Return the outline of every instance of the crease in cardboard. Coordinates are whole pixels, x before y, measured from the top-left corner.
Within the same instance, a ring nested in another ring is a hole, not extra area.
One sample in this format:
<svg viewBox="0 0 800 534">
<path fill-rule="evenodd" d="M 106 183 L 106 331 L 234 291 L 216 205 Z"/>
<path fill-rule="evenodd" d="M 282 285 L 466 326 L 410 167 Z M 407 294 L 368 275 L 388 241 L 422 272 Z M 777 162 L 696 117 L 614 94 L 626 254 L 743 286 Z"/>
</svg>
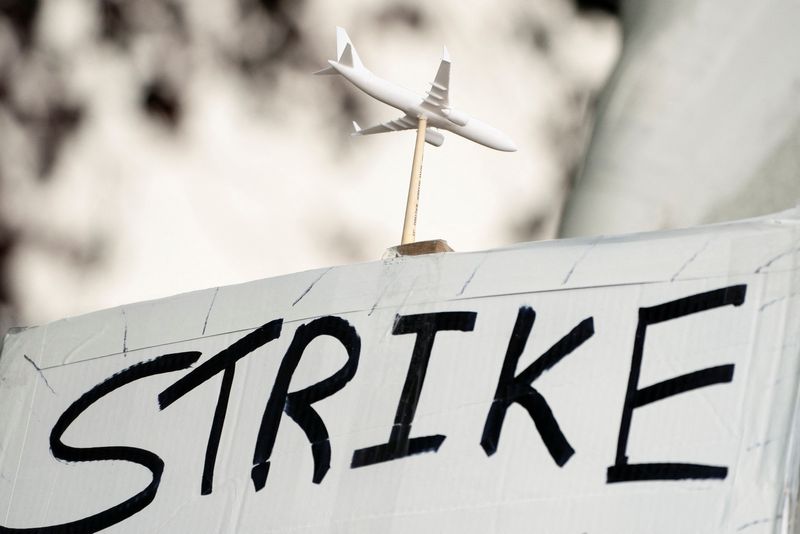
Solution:
<svg viewBox="0 0 800 534">
<path fill-rule="evenodd" d="M 621 288 L 629 286 L 644 286 L 661 284 L 667 281 L 663 279 L 655 279 L 645 281 L 628 283 L 590 284 L 566 288 L 555 288 L 490 294 L 479 294 L 454 298 L 445 298 L 415 301 L 413 306 L 426 307 L 432 304 L 499 298 L 527 295 L 538 295 L 568 291 L 575 291 L 611 288 Z M 133 348 L 128 348 L 128 353 L 175 345 L 199 340 L 251 331 L 262 325 L 248 325 L 248 326 L 210 335 L 181 339 Z M 62 363 L 40 368 L 45 370 L 122 355 L 121 351 L 107 353 L 96 356 L 71 361 L 81 348 L 101 335 L 105 335 L 105 330 L 93 335 L 67 354 Z M 720 274 L 719 276 L 701 276 L 694 278 L 683 278 L 675 282 L 724 281 L 729 277 Z M 374 310 L 366 308 L 358 308 L 334 311 L 335 315 L 344 316 L 378 310 L 377 305 Z M 319 313 L 285 320 L 285 325 L 314 319 L 321 316 Z M 388 305 L 400 309 L 406 306 L 411 295 L 416 292 L 413 284 L 406 293 L 403 301 L 399 304 Z M 44 328 L 44 326 L 31 327 L 29 330 Z M 276 310 L 275 316 L 280 316 L 283 312 Z"/>
<path fill-rule="evenodd" d="M 800 411 L 800 387 L 796 386 L 794 407 L 791 412 L 790 423 L 790 433 L 786 442 L 785 477 L 783 488 L 783 497 L 780 511 L 782 518 L 782 526 L 781 531 L 787 533 L 800 531 L 800 517 L 798 513 L 798 506 L 800 506 L 800 449 Z M 787 355 L 784 348 L 781 355 L 800 359 L 800 350 L 795 350 L 793 354 Z"/>
<path fill-rule="evenodd" d="M 27 413 L 24 431 L 22 433 L 22 442 L 19 451 L 19 455 L 16 461 L 16 466 L 14 470 L 13 480 L 8 505 L 3 523 L 7 523 L 14 503 L 15 492 L 20 476 L 20 470 L 22 465 L 25 448 L 29 435 L 29 431 L 34 412 L 34 403 L 38 386 L 38 381 L 33 381 L 33 386 L 31 391 L 25 397 L 26 405 L 23 411 L 16 411 L 17 416 L 14 422 L 17 423 L 22 413 Z M 43 349 L 45 342 L 48 325 L 44 325 L 44 333 L 40 340 L 38 359 L 41 361 L 43 354 Z M 5 464 L 7 457 L 4 450 L 3 463 Z M 1 471 L 5 468 L 0 468 Z"/>
<path fill-rule="evenodd" d="M 44 382 L 48 389 L 55 395 L 56 393 L 48 381 L 41 368 L 31 359 L 26 355 L 28 354 L 23 354 L 23 358 L 31 364 L 34 368 L 39 376 Z"/>
<path fill-rule="evenodd" d="M 67 352 L 61 359 L 59 364 L 40 367 L 44 370 L 50 369 L 75 363 L 79 363 L 82 361 L 87 361 L 96 358 L 80 359 L 81 351 L 88 345 L 105 336 L 108 330 L 108 324 L 104 322 L 101 330 L 93 330 L 91 335 L 83 339 L 78 345 Z M 115 352 L 105 355 L 101 355 L 100 357 L 116 355 L 120 353 Z"/>
<path fill-rule="evenodd" d="M 608 282 L 571 285 L 563 284 L 567 287 L 560 288 L 556 287 L 535 287 L 525 291 L 519 291 L 499 293 L 489 293 L 485 290 L 466 297 L 460 296 L 461 299 L 477 299 L 489 297 L 510 295 L 517 294 L 535 294 L 564 289 L 589 289 L 605 287 L 619 287 L 629 284 L 625 282 L 613 281 Z M 650 284 L 659 283 L 670 279 L 675 274 L 669 275 L 665 272 L 661 276 L 629 282 L 632 284 Z M 487 252 L 485 254 L 493 254 L 504 250 L 517 251 L 528 251 L 533 252 L 539 246 L 547 243 L 540 244 L 536 243 L 533 248 L 521 248 L 499 249 L 499 251 Z M 80 357 L 80 350 L 75 350 L 68 354 L 63 358 L 62 363 L 72 363 L 73 359 Z M 681 278 L 680 282 L 712 278 L 714 275 L 709 273 L 687 278 Z M 448 301 L 448 299 L 432 299 L 421 301 L 414 304 L 424 305 L 433 302 L 437 302 Z M 312 289 L 316 282 L 312 282 L 297 298 L 303 297 Z M 317 276 L 317 281 L 334 267 L 325 270 Z M 724 274 L 720 272 L 715 275 L 719 277 L 728 276 L 735 273 Z M 94 332 L 91 340 L 104 334 L 102 333 Z M 423 257 L 410 259 L 417 261 L 428 261 Z M 81 358 L 81 361 L 87 361 L 98 357 Z M 111 352 L 101 355 L 104 356 L 116 354 L 116 352 Z M 362 307 L 352 309 L 351 311 L 359 311 L 364 308 Z M 587 255 L 588 251 L 584 246 L 584 251 L 583 256 Z M 591 268 L 600 269 L 602 266 L 591 266 Z M 603 243 L 612 241 L 605 237 Z M 592 243 L 587 243 L 585 247 L 591 247 Z M 574 274 L 574 268 L 577 262 L 573 264 L 572 274 Z M 711 227 L 703 227 L 703 231 L 707 228 L 713 228 L 713 224 Z M 43 369 L 48 368 L 53 366 L 42 366 Z M 790 251 L 782 253 L 784 254 L 791 253 L 794 249 Z M 570 274 L 567 281 L 571 280 L 572 276 Z M 135 350 L 128 347 L 128 351 Z M 460 253 L 451 253 L 452 256 Z M 141 347 L 144 348 L 150 348 L 153 346 Z M 462 253 L 472 255 L 475 253 Z M 166 342 L 163 344 L 174 343 L 172 342 Z M 175 342 L 186 340 L 175 340 Z M 438 260 L 443 261 L 444 257 Z M 442 257 L 448 255 L 438 255 Z M 281 312 L 276 310 L 276 314 Z M 631 236 L 625 236 L 627 239 Z M 83 343 L 81 347 L 86 346 Z M 528 247 L 532 246 L 529 243 Z M 573 243 L 572 247 L 576 246 Z"/>
</svg>

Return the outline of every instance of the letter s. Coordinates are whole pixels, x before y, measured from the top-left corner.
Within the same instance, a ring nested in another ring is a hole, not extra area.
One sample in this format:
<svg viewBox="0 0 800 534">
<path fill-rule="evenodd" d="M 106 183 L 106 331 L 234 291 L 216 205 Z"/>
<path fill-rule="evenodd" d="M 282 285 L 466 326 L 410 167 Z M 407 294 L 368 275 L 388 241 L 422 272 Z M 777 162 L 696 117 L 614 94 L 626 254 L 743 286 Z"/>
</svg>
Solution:
<svg viewBox="0 0 800 534">
<path fill-rule="evenodd" d="M 138 513 L 150 504 L 155 497 L 164 468 L 163 460 L 152 452 L 138 448 L 122 446 L 110 446 L 81 448 L 68 446 L 61 441 L 63 434 L 80 415 L 96 402 L 117 389 L 142 378 L 187 368 L 200 358 L 201 352 L 185 352 L 163 355 L 148 361 L 138 363 L 114 375 L 85 393 L 65 410 L 52 429 L 50 437 L 50 448 L 55 458 L 69 462 L 107 461 L 111 460 L 132 462 L 148 469 L 152 474 L 152 479 L 145 489 L 126 500 L 106 510 L 82 519 L 62 524 L 44 527 L 22 528 L 0 527 L 0 534 L 9 533 L 93 533 L 114 525 Z"/>
</svg>

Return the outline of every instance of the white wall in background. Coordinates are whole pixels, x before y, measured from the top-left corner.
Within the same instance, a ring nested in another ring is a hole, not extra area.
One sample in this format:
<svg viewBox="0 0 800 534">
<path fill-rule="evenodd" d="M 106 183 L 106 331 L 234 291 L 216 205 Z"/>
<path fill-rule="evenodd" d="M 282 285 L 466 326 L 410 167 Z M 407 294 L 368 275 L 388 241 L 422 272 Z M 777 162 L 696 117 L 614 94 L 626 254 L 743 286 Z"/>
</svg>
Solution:
<svg viewBox="0 0 800 534">
<path fill-rule="evenodd" d="M 767 0 L 753 3 L 745 0 L 684 0 L 668 2 L 656 0 L 623 3 L 625 44 L 618 67 L 605 93 L 583 171 L 566 205 L 561 234 L 567 236 L 609 234 L 680 227 L 761 215 L 800 204 L 800 32 L 800 3 L 794 0 Z"/>
</svg>

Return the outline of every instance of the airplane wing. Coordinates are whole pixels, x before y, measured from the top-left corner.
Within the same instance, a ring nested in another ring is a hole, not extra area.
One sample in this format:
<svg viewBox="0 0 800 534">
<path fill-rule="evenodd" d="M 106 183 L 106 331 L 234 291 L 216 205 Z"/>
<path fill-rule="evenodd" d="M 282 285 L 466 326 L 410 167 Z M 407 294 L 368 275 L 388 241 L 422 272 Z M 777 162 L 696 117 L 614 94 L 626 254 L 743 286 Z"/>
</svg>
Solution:
<svg viewBox="0 0 800 534">
<path fill-rule="evenodd" d="M 417 119 L 411 117 L 407 115 L 397 119 L 385 122 L 363 129 L 354 121 L 353 124 L 355 131 L 351 134 L 355 136 L 376 134 L 411 129 L 415 129 L 418 123 Z"/>
<path fill-rule="evenodd" d="M 449 54 L 446 47 L 444 47 L 441 61 L 434 80 L 431 84 L 431 87 L 426 95 L 422 106 L 431 109 L 449 108 L 449 102 L 450 66 L 451 64 Z"/>
</svg>

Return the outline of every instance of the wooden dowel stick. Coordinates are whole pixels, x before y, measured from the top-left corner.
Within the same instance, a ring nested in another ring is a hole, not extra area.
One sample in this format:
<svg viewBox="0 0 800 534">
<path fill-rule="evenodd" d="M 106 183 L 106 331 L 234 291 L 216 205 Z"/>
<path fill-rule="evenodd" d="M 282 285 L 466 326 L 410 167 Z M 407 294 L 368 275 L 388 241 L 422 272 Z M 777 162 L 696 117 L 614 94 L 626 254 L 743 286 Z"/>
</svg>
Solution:
<svg viewBox="0 0 800 534">
<path fill-rule="evenodd" d="M 415 236 L 421 178 L 423 155 L 427 122 L 427 118 L 422 115 L 418 117 L 418 126 L 407 201 L 401 244 L 403 245 L 415 242 Z"/>
</svg>

